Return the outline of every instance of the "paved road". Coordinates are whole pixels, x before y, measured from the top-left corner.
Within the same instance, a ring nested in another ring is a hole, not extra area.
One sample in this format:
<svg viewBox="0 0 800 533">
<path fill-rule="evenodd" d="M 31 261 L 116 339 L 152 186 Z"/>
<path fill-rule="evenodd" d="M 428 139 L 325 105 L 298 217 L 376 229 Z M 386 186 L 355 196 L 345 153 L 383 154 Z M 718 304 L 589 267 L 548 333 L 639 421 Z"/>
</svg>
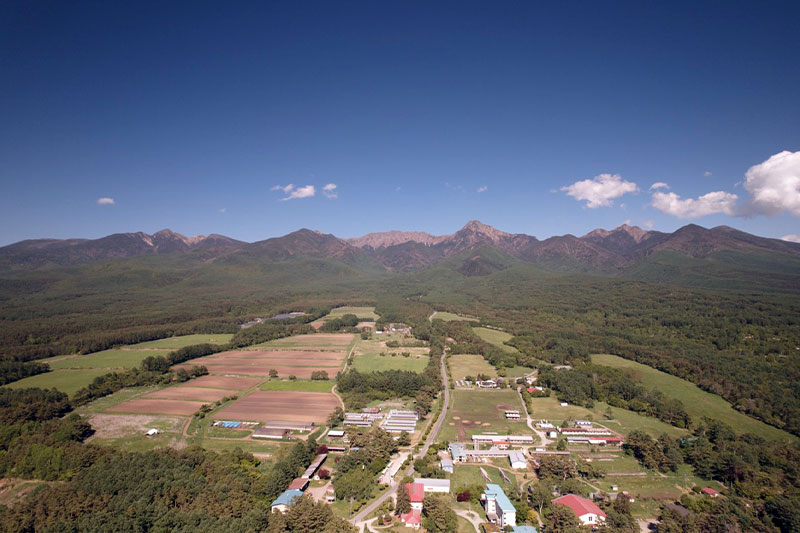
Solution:
<svg viewBox="0 0 800 533">
<path fill-rule="evenodd" d="M 413 462 L 402 476 L 399 472 L 395 475 L 395 479 L 386 492 L 374 501 L 365 507 L 349 521 L 362 531 L 365 529 L 365 518 L 369 516 L 394 495 L 397 490 L 400 480 L 405 477 L 413 474 L 414 469 Z M 446 370 L 445 362 L 446 354 L 443 352 L 441 360 L 441 371 L 444 388 L 444 405 L 430 433 L 428 438 L 416 458 L 423 457 L 435 440 L 443 423 L 446 418 L 450 395 L 449 394 L 449 382 Z"/>
<path fill-rule="evenodd" d="M 517 390 L 521 400 L 524 410 L 526 417 L 528 427 L 535 433 L 538 435 L 541 441 L 541 446 L 546 446 L 552 441 L 547 438 L 547 434 L 543 431 L 536 428 L 530 415 L 528 411 L 527 405 L 521 392 L 520 387 Z"/>
</svg>

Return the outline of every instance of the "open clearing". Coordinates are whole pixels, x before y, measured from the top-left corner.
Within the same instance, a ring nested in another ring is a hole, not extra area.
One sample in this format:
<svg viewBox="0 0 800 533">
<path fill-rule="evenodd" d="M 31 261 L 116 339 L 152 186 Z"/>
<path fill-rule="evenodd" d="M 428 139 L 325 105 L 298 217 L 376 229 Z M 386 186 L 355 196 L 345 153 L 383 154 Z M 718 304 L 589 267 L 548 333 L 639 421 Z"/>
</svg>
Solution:
<svg viewBox="0 0 800 533">
<path fill-rule="evenodd" d="M 222 409 L 215 414 L 216 419 L 265 422 L 270 421 L 292 421 L 324 423 L 334 407 L 340 405 L 335 395 L 328 393 L 318 393 L 283 391 L 256 391 Z"/>
<path fill-rule="evenodd" d="M 488 363 L 481 355 L 469 354 L 453 354 L 447 357 L 449 363 L 453 379 L 458 380 L 462 380 L 467 376 L 476 378 L 478 374 L 483 374 L 493 378 L 497 376 L 495 368 Z"/>
<path fill-rule="evenodd" d="M 201 406 L 207 402 L 198 401 L 149 399 L 138 398 L 121 403 L 108 409 L 108 412 L 117 413 L 148 414 L 162 414 L 169 415 L 190 416 L 199 410 Z"/>
<path fill-rule="evenodd" d="M 479 318 L 463 316 L 448 312 L 437 311 L 433 317 L 433 319 L 439 319 L 445 321 L 460 321 L 479 322 Z"/>
<path fill-rule="evenodd" d="M 150 399 L 189 400 L 200 401 L 206 403 L 214 402 L 235 394 L 235 392 L 223 390 L 223 389 L 204 388 L 193 386 L 181 386 L 179 385 L 165 388 L 157 391 L 146 394 L 141 398 Z"/>
<path fill-rule="evenodd" d="M 400 355 L 391 356 L 391 355 L 382 356 L 379 354 L 365 354 L 363 355 L 358 355 L 354 358 L 352 367 L 359 372 L 366 372 L 390 370 L 403 370 L 417 372 L 422 372 L 427 366 L 429 359 L 428 355 L 422 356 L 416 356 L 404 357 Z"/>
<path fill-rule="evenodd" d="M 474 434 L 493 432 L 501 434 L 532 434 L 523 421 L 509 422 L 505 417 L 505 408 L 522 410 L 520 398 L 516 390 L 508 389 L 487 389 L 483 390 L 455 390 L 451 392 L 453 403 L 448 415 L 446 422 L 442 427 L 441 441 L 463 441 L 468 439 Z"/>
<path fill-rule="evenodd" d="M 738 433 L 753 433 L 771 440 L 796 440 L 795 436 L 750 417 L 745 414 L 735 410 L 732 405 L 719 396 L 702 390 L 695 385 L 685 380 L 660 371 L 648 366 L 613 355 L 604 354 L 592 355 L 592 362 L 601 365 L 634 370 L 642 378 L 642 384 L 645 388 L 660 390 L 666 397 L 680 399 L 688 413 L 697 421 L 704 416 L 722 421 L 728 424 Z"/>
<path fill-rule="evenodd" d="M 129 349 L 162 349 L 173 350 L 192 345 L 207 343 L 221 345 L 227 344 L 232 338 L 234 334 L 193 334 L 149 341 L 128 346 Z"/>
<path fill-rule="evenodd" d="M 95 369 L 72 370 L 62 369 L 36 375 L 13 382 L 4 386 L 16 389 L 35 387 L 47 389 L 51 388 L 55 388 L 69 395 L 73 394 L 78 390 L 88 385 L 93 381 L 95 377 L 109 373 L 109 369 Z"/>
<path fill-rule="evenodd" d="M 334 380 L 301 380 L 271 380 L 264 383 L 259 388 L 265 391 L 285 391 L 314 392 L 325 393 L 330 392 L 334 384 Z"/>
<path fill-rule="evenodd" d="M 370 321 L 376 321 L 379 317 L 375 312 L 375 308 L 366 306 L 345 306 L 332 309 L 330 313 L 321 320 L 327 320 L 341 317 L 346 314 L 352 314 L 363 320 Z"/>
<path fill-rule="evenodd" d="M 418 347 L 402 346 L 405 344 L 418 342 L 413 337 L 398 333 L 388 333 L 380 335 L 374 335 L 369 339 L 357 339 L 354 348 L 353 368 L 361 372 L 392 370 L 404 370 L 418 372 L 423 371 L 428 364 L 430 348 L 426 346 Z M 398 347 L 387 347 L 387 342 L 400 344 Z M 409 353 L 409 357 L 402 356 L 404 352 Z"/>
<path fill-rule="evenodd" d="M 511 334 L 493 329 L 480 327 L 472 327 L 475 334 L 483 340 L 504 350 L 513 353 L 518 353 L 518 350 L 514 347 L 502 344 L 513 337 Z"/>
</svg>

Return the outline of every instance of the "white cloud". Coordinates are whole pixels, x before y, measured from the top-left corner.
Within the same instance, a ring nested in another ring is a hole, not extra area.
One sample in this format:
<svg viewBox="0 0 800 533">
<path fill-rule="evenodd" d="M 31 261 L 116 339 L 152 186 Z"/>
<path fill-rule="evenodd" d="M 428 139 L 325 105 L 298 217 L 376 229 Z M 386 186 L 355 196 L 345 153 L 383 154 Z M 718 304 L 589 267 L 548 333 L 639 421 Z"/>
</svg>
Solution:
<svg viewBox="0 0 800 533">
<path fill-rule="evenodd" d="M 668 184 L 664 182 L 654 182 L 649 188 L 649 190 L 665 189 L 669 190 L 670 188 Z"/>
<path fill-rule="evenodd" d="M 332 183 L 328 183 L 322 188 L 323 194 L 326 198 L 333 199 L 338 198 L 338 194 L 336 190 L 338 185 Z"/>
<path fill-rule="evenodd" d="M 712 174 L 712 172 L 710 171 L 706 171 L 702 174 L 706 177 L 710 177 Z"/>
<path fill-rule="evenodd" d="M 653 220 L 647 220 L 643 222 L 643 224 L 646 228 L 651 229 L 653 228 L 655 224 Z"/>
<path fill-rule="evenodd" d="M 477 188 L 477 192 L 480 193 L 484 192 L 488 190 L 488 186 L 484 185 Z"/>
<path fill-rule="evenodd" d="M 98 205 L 115 205 L 115 201 L 113 198 L 107 197 L 102 197 L 97 199 L 97 201 L 96 201 Z"/>
<path fill-rule="evenodd" d="M 271 188 L 272 191 L 282 191 L 287 194 L 294 189 L 294 185 L 290 183 L 291 184 L 285 185 L 287 186 L 276 185 Z"/>
<path fill-rule="evenodd" d="M 750 195 L 750 199 L 741 211 L 743 216 L 758 215 L 774 215 L 787 211 L 795 216 L 800 217 L 800 151 L 796 152 L 783 151 L 772 156 L 765 161 L 752 167 L 746 172 L 744 187 Z"/>
<path fill-rule="evenodd" d="M 635 183 L 622 180 L 619 174 L 601 174 L 593 178 L 579 181 L 560 189 L 579 201 L 585 200 L 588 208 L 607 207 L 613 205 L 613 199 L 617 198 L 625 194 L 637 192 L 638 188 Z"/>
<path fill-rule="evenodd" d="M 313 197 L 317 191 L 313 185 L 307 185 L 302 187 L 293 188 L 289 194 L 289 195 L 281 199 L 281 201 L 287 201 L 293 199 L 299 199 Z"/>
<path fill-rule="evenodd" d="M 691 219 L 717 213 L 722 213 L 730 215 L 735 214 L 735 206 L 738 196 L 724 191 L 714 191 L 701 196 L 696 199 L 691 198 L 683 199 L 675 193 L 654 192 L 651 205 L 663 213 L 686 219 Z"/>
<path fill-rule="evenodd" d="M 800 243 L 800 236 L 795 234 L 788 234 L 780 238 L 780 240 L 796 243 Z"/>
</svg>

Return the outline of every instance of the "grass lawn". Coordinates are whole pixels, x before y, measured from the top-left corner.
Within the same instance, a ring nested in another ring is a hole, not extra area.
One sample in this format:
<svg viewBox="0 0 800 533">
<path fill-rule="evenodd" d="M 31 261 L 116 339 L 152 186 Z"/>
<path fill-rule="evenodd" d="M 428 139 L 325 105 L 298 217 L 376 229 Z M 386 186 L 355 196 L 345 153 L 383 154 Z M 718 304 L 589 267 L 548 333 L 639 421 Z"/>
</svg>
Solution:
<svg viewBox="0 0 800 533">
<path fill-rule="evenodd" d="M 502 434 L 531 434 L 524 422 L 510 422 L 506 420 L 504 410 L 497 406 L 510 406 L 516 409 L 523 409 L 518 393 L 514 390 L 506 389 L 499 390 L 495 389 L 475 390 L 455 390 L 451 392 L 452 405 L 448 412 L 448 416 L 442 428 L 439 441 L 452 441 L 459 440 L 458 428 L 462 420 L 470 421 L 470 424 L 464 424 L 464 437 L 468 438 L 475 434 L 490 432 L 496 432 Z M 473 423 L 480 421 L 480 427 Z"/>
<path fill-rule="evenodd" d="M 384 356 L 375 353 L 371 354 L 355 355 L 353 362 L 353 368 L 360 372 L 365 372 L 391 370 L 404 370 L 416 372 L 422 372 L 426 367 L 429 360 L 429 356 L 415 357 L 405 357 L 401 355 L 393 355 L 388 354 Z"/>
<path fill-rule="evenodd" d="M 9 384 L 4 386 L 16 389 L 35 387 L 36 388 L 56 388 L 61 391 L 70 395 L 74 394 L 79 389 L 91 383 L 95 377 L 107 374 L 110 371 L 106 369 L 95 369 L 71 370 L 57 370 L 29 377 Z"/>
<path fill-rule="evenodd" d="M 485 485 L 486 483 L 480 472 L 480 466 L 474 465 L 455 465 L 453 474 L 450 475 L 451 483 L 451 493 L 455 494 L 458 489 L 469 486 L 480 485 Z M 503 486 L 508 484 L 504 482 L 497 468 L 487 464 L 482 465 L 489 476 L 493 483 Z M 509 478 L 514 482 L 516 477 L 509 475 Z"/>
<path fill-rule="evenodd" d="M 145 342 L 128 346 L 129 349 L 162 349 L 173 350 L 192 345 L 207 343 L 222 345 L 229 343 L 234 334 L 194 334 L 167 338 Z"/>
<path fill-rule="evenodd" d="M 455 354 L 447 356 L 453 380 L 460 380 L 465 378 L 465 376 L 470 376 L 474 378 L 479 374 L 484 374 L 491 377 L 497 377 L 496 369 L 485 360 L 481 355 L 469 354 Z"/>
<path fill-rule="evenodd" d="M 493 329 L 480 327 L 473 327 L 472 329 L 478 337 L 485 341 L 511 353 L 518 353 L 518 350 L 514 347 L 502 344 L 513 337 L 511 334 Z"/>
<path fill-rule="evenodd" d="M 375 308 L 367 306 L 360 307 L 358 306 L 345 306 L 332 309 L 330 313 L 321 320 L 327 320 L 341 317 L 346 314 L 355 314 L 359 319 L 363 319 L 365 321 L 375 321 L 380 317 L 375 312 Z"/>
<path fill-rule="evenodd" d="M 101 413 L 114 406 L 137 397 L 164 388 L 160 385 L 151 385 L 149 386 L 125 388 L 110 395 L 95 400 L 86 405 L 77 408 L 76 411 L 82 414 L 89 413 Z"/>
<path fill-rule="evenodd" d="M 74 357 L 62 358 L 53 362 L 45 361 L 54 369 L 87 368 L 98 368 L 121 369 L 138 367 L 143 359 L 149 356 L 166 356 L 171 350 L 141 350 L 119 349 L 112 349 Z"/>
<path fill-rule="evenodd" d="M 522 377 L 526 375 L 531 373 L 534 369 L 530 367 L 520 366 L 513 366 L 515 367 L 506 368 L 506 376 L 510 378 L 515 378 Z"/>
<path fill-rule="evenodd" d="M 332 379 L 323 381 L 303 380 L 271 380 L 261 384 L 259 388 L 266 391 L 289 391 L 312 392 L 330 392 L 335 383 Z"/>
<path fill-rule="evenodd" d="M 433 317 L 435 319 L 439 319 L 445 321 L 462 321 L 477 322 L 480 320 L 474 317 L 469 317 L 463 316 L 448 312 L 437 311 Z"/>
<path fill-rule="evenodd" d="M 771 440 L 796 440 L 796 438 L 788 433 L 750 417 L 745 414 L 735 410 L 728 402 L 721 397 L 702 390 L 695 385 L 685 380 L 660 371 L 648 366 L 613 355 L 604 354 L 592 355 L 592 363 L 619 368 L 634 369 L 641 377 L 643 386 L 649 389 L 657 389 L 664 393 L 666 397 L 680 399 L 688 413 L 698 421 L 704 416 L 722 421 L 728 424 L 738 433 L 754 433 Z"/>
<path fill-rule="evenodd" d="M 639 429 L 655 436 L 665 433 L 671 436 L 684 436 L 688 431 L 677 428 L 653 418 L 638 414 L 634 412 L 609 406 L 601 402 L 596 403 L 593 409 L 572 405 L 563 408 L 557 399 L 552 397 L 532 398 L 530 415 L 535 420 L 546 419 L 557 424 L 566 419 L 591 419 L 613 430 L 626 434 L 635 429 Z M 611 409 L 612 419 L 607 419 L 606 414 L 607 409 Z"/>
</svg>

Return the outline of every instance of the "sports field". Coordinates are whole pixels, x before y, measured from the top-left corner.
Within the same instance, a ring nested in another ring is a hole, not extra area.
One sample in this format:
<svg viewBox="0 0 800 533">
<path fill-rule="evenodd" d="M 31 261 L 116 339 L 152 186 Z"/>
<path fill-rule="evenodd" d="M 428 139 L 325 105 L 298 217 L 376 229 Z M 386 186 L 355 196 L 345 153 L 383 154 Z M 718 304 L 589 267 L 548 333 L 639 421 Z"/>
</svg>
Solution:
<svg viewBox="0 0 800 533">
<path fill-rule="evenodd" d="M 283 391 L 256 391 L 240 399 L 218 411 L 215 415 L 216 419 L 266 422 L 271 421 L 291 421 L 324 423 L 329 415 L 339 403 L 335 395 L 328 393 L 318 393 Z"/>
<path fill-rule="evenodd" d="M 493 432 L 501 434 L 531 434 L 524 421 L 510 422 L 505 419 L 505 410 L 522 410 L 521 400 L 516 390 L 508 389 L 482 389 L 480 390 L 455 390 L 451 392 L 452 400 L 452 406 L 448 413 L 448 417 L 443 425 L 440 440 L 447 441 L 466 441 L 474 434 Z"/>
<path fill-rule="evenodd" d="M 643 386 L 649 389 L 655 389 L 663 392 L 666 397 L 680 399 L 686 410 L 697 422 L 704 416 L 722 421 L 728 424 L 738 433 L 753 433 L 771 440 L 797 440 L 795 437 L 781 430 L 750 417 L 745 414 L 735 410 L 732 405 L 719 396 L 702 390 L 695 385 L 685 380 L 660 371 L 648 366 L 613 355 L 603 354 L 592 355 L 592 363 L 619 368 L 633 369 L 641 378 Z"/>
</svg>

